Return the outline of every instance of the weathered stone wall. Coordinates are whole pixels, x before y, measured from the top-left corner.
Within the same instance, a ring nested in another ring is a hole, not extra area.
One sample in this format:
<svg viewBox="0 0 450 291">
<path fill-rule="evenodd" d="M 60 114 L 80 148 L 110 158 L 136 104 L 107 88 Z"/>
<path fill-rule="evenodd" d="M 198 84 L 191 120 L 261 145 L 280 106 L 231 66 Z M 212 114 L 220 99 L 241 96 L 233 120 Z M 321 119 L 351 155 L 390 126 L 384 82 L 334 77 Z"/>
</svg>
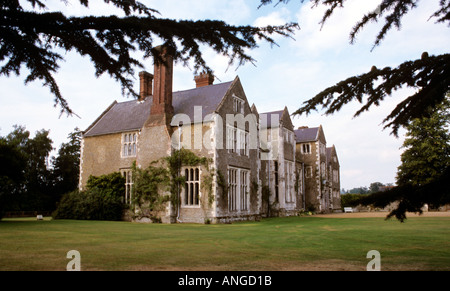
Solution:
<svg viewBox="0 0 450 291">
<path fill-rule="evenodd" d="M 233 95 L 245 100 L 243 117 L 251 118 L 252 112 L 241 84 L 237 79 L 223 100 L 217 112 L 223 121 L 222 124 L 217 124 L 216 129 L 216 138 L 221 138 L 222 142 L 223 148 L 216 148 L 214 157 L 214 167 L 220 172 L 224 179 L 226 184 L 228 184 L 228 171 L 229 167 L 234 167 L 250 171 L 249 192 L 249 205 L 248 210 L 242 211 L 238 210 L 234 211 L 229 211 L 228 204 L 228 193 L 218 185 L 216 185 L 215 208 L 215 221 L 220 222 L 246 219 L 252 219 L 260 216 L 261 200 L 261 190 L 259 176 L 261 166 L 258 149 L 249 149 L 249 156 L 241 155 L 238 153 L 231 153 L 226 149 L 227 127 L 227 114 L 238 114 L 234 111 L 233 102 Z M 250 125 L 247 121 L 242 129 L 246 129 L 247 133 L 250 129 Z M 258 185 L 256 191 L 251 191 L 252 182 Z M 221 142 L 216 140 L 216 144 Z"/>
<path fill-rule="evenodd" d="M 82 143 L 82 147 L 80 161 L 80 188 L 84 189 L 90 175 L 97 176 L 109 174 L 113 172 L 118 172 L 122 169 L 130 168 L 132 164 L 136 159 L 135 157 L 121 158 L 122 144 L 122 133 L 118 133 L 116 134 L 112 134 L 100 136 L 88 137 L 83 138 Z"/>
<path fill-rule="evenodd" d="M 318 147 L 317 142 L 308 142 L 306 143 L 298 143 L 296 146 L 296 160 L 304 162 L 304 180 L 305 202 L 306 209 L 314 208 L 319 209 L 320 201 L 320 185 L 318 182 L 320 178 L 319 174 L 320 174 L 319 170 L 320 161 L 317 160 L 320 156 L 318 152 Z M 302 148 L 303 144 L 310 144 L 311 152 L 308 154 L 302 152 Z"/>
</svg>

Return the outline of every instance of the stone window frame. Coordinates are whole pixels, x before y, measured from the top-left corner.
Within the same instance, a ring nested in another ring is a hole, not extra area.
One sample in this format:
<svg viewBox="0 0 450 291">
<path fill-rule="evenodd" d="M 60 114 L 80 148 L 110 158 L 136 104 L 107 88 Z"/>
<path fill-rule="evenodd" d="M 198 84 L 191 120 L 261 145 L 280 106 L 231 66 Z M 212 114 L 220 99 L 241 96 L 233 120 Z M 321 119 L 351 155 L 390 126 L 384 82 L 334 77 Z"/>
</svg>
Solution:
<svg viewBox="0 0 450 291">
<path fill-rule="evenodd" d="M 233 111 L 236 113 L 244 114 L 244 112 L 245 100 L 235 95 L 233 95 Z"/>
<path fill-rule="evenodd" d="M 137 151 L 138 137 L 139 135 L 137 131 L 135 132 L 127 132 L 122 134 L 121 145 L 121 157 L 123 158 L 136 157 L 137 155 Z"/>
<path fill-rule="evenodd" d="M 185 183 L 182 191 L 181 200 L 181 208 L 200 208 L 201 194 L 201 171 L 200 167 L 182 167 L 181 172 L 185 178 Z"/>
<path fill-rule="evenodd" d="M 301 147 L 302 153 L 305 154 L 310 154 L 312 153 L 311 148 L 311 144 L 309 143 L 303 143 Z"/>
<path fill-rule="evenodd" d="M 228 153 L 235 153 L 242 156 L 250 156 L 249 141 L 249 133 L 245 130 L 236 127 L 229 124 L 227 124 L 226 146 Z"/>
<path fill-rule="evenodd" d="M 231 212 L 245 211 L 249 211 L 249 204 L 250 178 L 250 170 L 242 168 L 234 167 L 229 166 L 227 171 L 228 177 L 228 210 Z"/>
</svg>

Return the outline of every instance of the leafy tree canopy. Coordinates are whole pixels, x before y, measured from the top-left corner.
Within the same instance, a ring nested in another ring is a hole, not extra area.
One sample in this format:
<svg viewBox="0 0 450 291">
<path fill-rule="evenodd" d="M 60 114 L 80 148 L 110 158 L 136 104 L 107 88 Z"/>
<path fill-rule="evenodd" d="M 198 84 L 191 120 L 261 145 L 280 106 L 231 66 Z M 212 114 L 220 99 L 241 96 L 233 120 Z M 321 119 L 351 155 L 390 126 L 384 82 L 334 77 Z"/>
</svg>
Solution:
<svg viewBox="0 0 450 291">
<path fill-rule="evenodd" d="M 405 150 L 401 156 L 402 164 L 398 167 L 397 182 L 398 185 L 410 184 L 414 186 L 420 186 L 431 182 L 441 175 L 450 165 L 450 134 L 448 128 L 450 121 L 450 94 L 447 94 L 448 98 L 441 104 L 435 108 L 429 109 L 430 113 L 430 117 L 417 119 L 413 120 L 407 127 L 406 138 L 403 145 Z"/>
<path fill-rule="evenodd" d="M 120 83 L 124 95 L 138 97 L 133 88 L 134 67 L 143 67 L 140 61 L 132 57 L 131 53 L 137 50 L 143 52 L 145 58 L 158 55 L 153 42 L 163 43 L 174 48 L 175 60 L 186 63 L 190 60 L 194 60 L 196 72 L 200 69 L 210 70 L 200 50 L 201 45 L 205 45 L 213 49 L 216 53 L 227 56 L 231 65 L 236 62 L 240 65 L 254 60 L 246 50 L 257 48 L 257 40 L 263 40 L 275 45 L 273 35 L 291 36 L 298 26 L 295 22 L 279 26 L 256 27 L 248 26 L 231 26 L 222 21 L 205 20 L 199 21 L 163 19 L 159 17 L 159 12 L 135 0 L 104 0 L 104 2 L 120 9 L 125 13 L 125 17 L 111 16 L 93 17 L 95 16 L 69 17 L 60 12 L 46 12 L 50 5 L 45 0 L 5 0 L 0 2 L 0 63 L 0 75 L 20 74 L 21 67 L 25 65 L 29 72 L 25 79 L 25 83 L 40 79 L 55 97 L 55 105 L 61 106 L 62 112 L 73 114 L 66 99 L 62 95 L 54 76 L 64 58 L 61 52 L 74 50 L 82 56 L 89 56 L 96 70 L 96 77 L 106 73 Z M 79 0 L 80 5 L 89 6 L 90 0 Z M 25 9 L 21 2 L 31 4 L 31 9 Z"/>
</svg>

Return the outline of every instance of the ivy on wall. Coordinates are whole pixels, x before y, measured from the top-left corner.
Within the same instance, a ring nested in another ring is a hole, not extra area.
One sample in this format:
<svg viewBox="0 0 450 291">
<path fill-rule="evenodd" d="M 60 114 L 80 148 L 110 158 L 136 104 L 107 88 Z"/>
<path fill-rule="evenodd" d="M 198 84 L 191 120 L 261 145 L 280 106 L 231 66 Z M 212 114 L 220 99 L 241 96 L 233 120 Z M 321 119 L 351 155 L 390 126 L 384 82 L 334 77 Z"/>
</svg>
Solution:
<svg viewBox="0 0 450 291">
<path fill-rule="evenodd" d="M 175 207 L 181 203 L 180 198 L 181 189 L 186 181 L 184 176 L 180 175 L 182 167 L 192 167 L 203 166 L 206 170 L 201 179 L 203 184 L 201 186 L 207 194 L 207 205 L 211 206 L 214 200 L 213 189 L 213 183 L 214 173 L 209 166 L 211 158 L 201 157 L 186 149 L 182 149 L 173 151 L 171 155 L 153 162 L 145 169 L 138 168 L 135 163 L 132 165 L 134 183 L 132 192 L 133 202 L 132 208 L 134 208 L 135 216 L 144 217 L 148 217 L 155 222 L 160 222 L 160 213 L 167 207 L 167 202 L 171 202 L 171 205 Z M 163 193 L 169 193 L 165 196 Z"/>
</svg>

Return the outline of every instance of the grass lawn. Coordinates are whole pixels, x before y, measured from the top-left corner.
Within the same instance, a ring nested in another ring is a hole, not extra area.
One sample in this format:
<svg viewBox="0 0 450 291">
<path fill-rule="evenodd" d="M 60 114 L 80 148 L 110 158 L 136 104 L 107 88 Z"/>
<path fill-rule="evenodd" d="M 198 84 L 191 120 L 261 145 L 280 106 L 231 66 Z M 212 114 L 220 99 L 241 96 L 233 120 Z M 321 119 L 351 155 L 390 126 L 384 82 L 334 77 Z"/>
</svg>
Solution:
<svg viewBox="0 0 450 291">
<path fill-rule="evenodd" d="M 81 253 L 81 270 L 247 270 L 365 270 L 369 260 L 365 257 L 370 250 L 378 250 L 381 255 L 381 270 L 450 270 L 450 217 L 429 217 L 410 218 L 403 224 L 395 220 L 386 221 L 382 218 L 325 218 L 314 216 L 264 219 L 260 222 L 243 222 L 225 225 L 209 225 L 181 224 L 171 225 L 118 222 L 55 220 L 37 221 L 33 219 L 5 219 L 0 222 L 0 270 L 65 270 L 69 261 L 66 257 L 67 251 L 76 250 Z"/>
</svg>

